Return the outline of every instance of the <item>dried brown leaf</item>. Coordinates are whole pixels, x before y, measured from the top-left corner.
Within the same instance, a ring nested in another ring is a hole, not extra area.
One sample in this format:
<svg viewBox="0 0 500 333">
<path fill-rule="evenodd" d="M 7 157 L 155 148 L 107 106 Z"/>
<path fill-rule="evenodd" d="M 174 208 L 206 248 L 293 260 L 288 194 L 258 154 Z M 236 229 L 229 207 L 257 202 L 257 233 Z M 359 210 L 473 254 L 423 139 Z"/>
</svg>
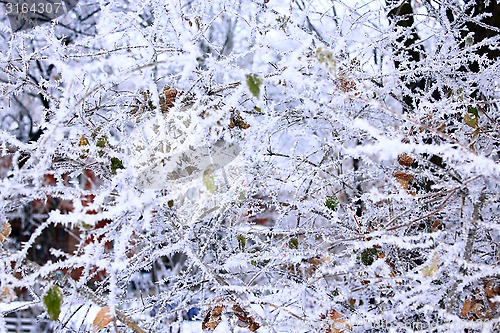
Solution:
<svg viewBox="0 0 500 333">
<path fill-rule="evenodd" d="M 236 304 L 234 305 L 233 305 L 232 309 L 235 315 L 241 322 L 243 327 L 246 327 L 252 332 L 256 331 L 260 326 L 261 325 L 257 323 L 254 318 L 249 315 L 249 313 L 242 308 L 237 304 Z"/>
<path fill-rule="evenodd" d="M 17 296 L 15 292 L 12 287 L 8 286 L 3 286 L 0 290 L 0 301 L 3 303 L 9 303 L 17 299 Z"/>
<path fill-rule="evenodd" d="M 166 112 L 171 108 L 173 107 L 178 94 L 178 90 L 174 88 L 168 87 L 170 86 L 165 86 L 163 89 L 163 94 L 160 94 L 159 100 L 160 108 L 162 112 Z"/>
<path fill-rule="evenodd" d="M 218 305 L 216 306 L 208 309 L 207 313 L 202 323 L 202 330 L 206 330 L 210 331 L 215 330 L 215 328 L 219 325 L 221 321 L 221 317 L 224 307 L 223 305 Z"/>
<path fill-rule="evenodd" d="M 491 312 L 487 310 L 485 306 L 481 302 L 477 302 L 472 306 L 471 311 L 471 312 L 477 316 L 477 318 L 481 319 L 485 319 L 490 317 L 491 316 Z"/>
<path fill-rule="evenodd" d="M 333 309 L 329 309 L 325 314 L 321 314 L 320 317 L 322 319 L 326 319 L 329 321 L 329 325 L 326 330 L 326 333 L 343 333 L 351 329 L 350 325 L 347 322 L 347 320 L 343 319 L 343 315 L 337 311 Z"/>
<path fill-rule="evenodd" d="M 469 314 L 471 310 L 473 304 L 473 300 L 471 298 L 467 298 L 464 302 L 462 309 L 461 308 L 460 316 L 465 318 L 468 317 Z"/>
<path fill-rule="evenodd" d="M 492 298 L 498 296 L 500 293 L 500 283 L 497 284 L 494 280 L 490 280 L 486 282 L 484 287 L 484 291 L 487 298 Z"/>
<path fill-rule="evenodd" d="M 411 166 L 412 162 L 413 164 L 414 159 L 410 156 L 405 153 L 403 153 L 398 155 L 397 160 L 400 165 L 407 167 Z"/>
<path fill-rule="evenodd" d="M 5 221 L 2 226 L 1 230 L 0 231 L 0 244 L 4 242 L 10 234 L 12 229 L 11 230 L 11 226 L 9 222 Z"/>
<path fill-rule="evenodd" d="M 403 189 L 408 190 L 410 182 L 413 181 L 414 177 L 413 175 L 405 172 L 400 171 L 396 171 L 394 174 L 394 176 L 403 188 Z"/>
<path fill-rule="evenodd" d="M 231 128 L 237 127 L 241 129 L 246 129 L 250 127 L 250 125 L 244 121 L 244 120 L 240 114 L 239 112 L 235 111 L 236 112 L 232 112 L 230 118 L 229 128 L 233 129 Z"/>
</svg>

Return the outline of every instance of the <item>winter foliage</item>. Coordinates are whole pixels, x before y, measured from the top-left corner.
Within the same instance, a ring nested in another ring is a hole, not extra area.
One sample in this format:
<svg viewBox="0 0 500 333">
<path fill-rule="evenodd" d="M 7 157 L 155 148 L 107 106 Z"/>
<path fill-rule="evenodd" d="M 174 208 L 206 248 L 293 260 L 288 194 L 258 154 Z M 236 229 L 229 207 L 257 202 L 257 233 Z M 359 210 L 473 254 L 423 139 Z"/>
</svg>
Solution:
<svg viewBox="0 0 500 333">
<path fill-rule="evenodd" d="M 494 1 L 260 0 L 216 1 L 196 0 L 83 1 L 52 22 L 13 33 L 6 15 L 0 20 L 0 254 L 0 302 L 7 303 L 17 297 L 55 332 L 337 332 L 495 332 L 500 328 L 500 132 L 500 5 Z M 1 308 L 0 332 L 7 332 L 4 318 L 12 313 Z"/>
</svg>

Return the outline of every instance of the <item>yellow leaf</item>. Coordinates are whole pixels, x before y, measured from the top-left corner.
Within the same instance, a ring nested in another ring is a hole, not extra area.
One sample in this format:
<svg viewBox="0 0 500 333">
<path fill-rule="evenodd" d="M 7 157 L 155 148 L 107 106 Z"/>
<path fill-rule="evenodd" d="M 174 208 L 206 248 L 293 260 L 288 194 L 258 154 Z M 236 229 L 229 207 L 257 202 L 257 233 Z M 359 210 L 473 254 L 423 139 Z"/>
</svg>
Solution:
<svg viewBox="0 0 500 333">
<path fill-rule="evenodd" d="M 434 253 L 431 264 L 427 266 L 422 269 L 422 275 L 425 277 L 430 277 L 434 275 L 438 268 L 439 260 L 438 254 L 436 253 Z"/>
<path fill-rule="evenodd" d="M 78 146 L 88 146 L 89 144 L 89 142 L 85 135 L 82 135 L 79 140 Z"/>
<path fill-rule="evenodd" d="M 93 325 L 94 331 L 97 331 L 104 328 L 110 323 L 113 321 L 110 311 L 108 307 L 103 307 L 97 314 L 93 322 Z"/>
<path fill-rule="evenodd" d="M 203 178 L 203 183 L 209 192 L 213 194 L 215 192 L 216 188 L 214 176 L 212 172 L 212 168 L 210 167 L 204 171 Z"/>
</svg>

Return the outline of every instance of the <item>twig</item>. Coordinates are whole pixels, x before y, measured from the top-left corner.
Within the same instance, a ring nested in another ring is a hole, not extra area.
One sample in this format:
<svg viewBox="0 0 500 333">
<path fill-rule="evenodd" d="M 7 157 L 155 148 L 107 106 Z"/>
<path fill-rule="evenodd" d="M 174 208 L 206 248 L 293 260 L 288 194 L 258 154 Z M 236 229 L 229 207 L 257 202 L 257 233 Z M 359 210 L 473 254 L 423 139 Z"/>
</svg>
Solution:
<svg viewBox="0 0 500 333">
<path fill-rule="evenodd" d="M 473 214 L 471 222 L 472 225 L 468 232 L 466 245 L 465 248 L 464 258 L 466 261 L 470 261 L 474 239 L 476 235 L 478 226 L 478 221 L 480 217 L 480 211 L 484 202 L 486 198 L 484 193 L 485 187 L 480 196 L 478 201 L 474 205 Z"/>
<path fill-rule="evenodd" d="M 438 207 L 437 209 L 425 215 L 415 219 L 407 223 L 386 229 L 386 231 L 391 231 L 402 228 L 410 226 L 424 219 L 434 215 L 440 211 L 444 208 L 446 204 L 451 198 L 458 190 L 458 189 L 454 188 L 456 189 L 451 190 L 449 195 L 443 201 Z"/>
<path fill-rule="evenodd" d="M 54 272 L 52 272 L 47 276 L 55 281 L 59 285 L 63 288 L 74 289 L 80 294 L 90 300 L 94 303 L 102 307 L 106 307 L 107 303 L 96 295 L 93 290 L 86 286 L 87 285 L 82 285 L 82 287 L 76 288 L 70 285 L 68 277 L 60 276 Z M 117 318 L 126 325 L 137 333 L 145 333 L 145 331 L 138 326 L 132 319 L 120 311 L 115 309 L 115 313 Z M 41 266 L 34 262 L 28 259 L 24 259 L 25 268 L 26 267 L 30 268 L 33 272 L 40 271 Z M 9 250 L 2 249 L 3 252 L 10 256 L 12 255 Z"/>
<path fill-rule="evenodd" d="M 279 310 L 282 310 L 290 314 L 294 317 L 305 322 L 306 318 L 302 317 L 287 309 L 283 307 L 276 305 L 272 303 L 266 302 L 249 302 L 252 304 L 267 305 Z"/>
</svg>

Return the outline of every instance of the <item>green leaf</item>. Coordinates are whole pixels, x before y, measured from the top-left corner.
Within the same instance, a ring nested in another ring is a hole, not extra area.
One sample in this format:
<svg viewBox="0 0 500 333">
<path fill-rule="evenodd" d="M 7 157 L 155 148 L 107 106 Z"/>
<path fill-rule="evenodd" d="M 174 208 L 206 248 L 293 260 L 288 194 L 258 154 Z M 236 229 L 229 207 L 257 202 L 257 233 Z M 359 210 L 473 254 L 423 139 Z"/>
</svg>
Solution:
<svg viewBox="0 0 500 333">
<path fill-rule="evenodd" d="M 112 157 L 111 160 L 111 173 L 115 175 L 117 174 L 117 170 L 120 169 L 124 169 L 124 168 L 123 164 L 121 160 L 115 157 Z"/>
<path fill-rule="evenodd" d="M 81 225 L 80 225 L 82 229 L 86 230 L 90 230 L 94 228 L 94 225 L 89 224 L 85 222 L 81 222 Z"/>
<path fill-rule="evenodd" d="M 467 112 L 464 116 L 464 120 L 467 125 L 473 128 L 477 128 L 477 126 L 479 123 L 479 117 L 478 117 L 473 113 Z"/>
<path fill-rule="evenodd" d="M 101 148 L 105 148 L 107 145 L 107 138 L 106 136 L 102 136 L 97 140 L 96 145 L 97 147 Z"/>
<path fill-rule="evenodd" d="M 276 19 L 276 20 L 278 23 L 280 29 L 285 33 L 286 33 L 287 24 L 290 20 L 290 17 L 285 15 L 286 16 L 281 16 L 277 18 Z"/>
<path fill-rule="evenodd" d="M 270 259 L 266 259 L 261 261 L 252 260 L 251 259 L 250 264 L 256 267 L 261 268 L 265 267 L 270 261 Z"/>
<path fill-rule="evenodd" d="M 91 137 L 93 139 L 95 139 L 101 131 L 102 130 L 102 126 L 100 125 L 92 132 Z"/>
<path fill-rule="evenodd" d="M 244 251 L 246 244 L 246 239 L 244 235 L 238 235 L 237 237 L 239 248 L 242 252 Z"/>
<path fill-rule="evenodd" d="M 365 249 L 361 252 L 360 257 L 361 262 L 366 266 L 370 266 L 375 261 L 376 257 L 378 254 L 378 250 L 375 248 L 369 248 Z"/>
<path fill-rule="evenodd" d="M 296 238 L 290 238 L 288 245 L 290 249 L 298 249 L 299 243 L 298 239 Z"/>
<path fill-rule="evenodd" d="M 476 116 L 477 117 L 479 117 L 478 109 L 477 108 L 472 106 L 468 106 L 468 113 L 470 113 Z"/>
<path fill-rule="evenodd" d="M 326 197 L 325 206 L 333 211 L 336 211 L 338 208 L 338 200 L 336 196 L 328 196 Z"/>
<path fill-rule="evenodd" d="M 62 292 L 60 288 L 54 285 L 53 284 L 43 297 L 43 302 L 47 310 L 49 316 L 53 321 L 57 320 L 60 314 L 62 301 L 63 300 L 63 296 Z"/>
<path fill-rule="evenodd" d="M 246 192 L 242 190 L 239 192 L 238 199 L 239 200 L 244 200 L 246 197 Z"/>
<path fill-rule="evenodd" d="M 215 192 L 216 188 L 214 177 L 214 176 L 210 167 L 204 171 L 203 178 L 203 183 L 209 192 L 213 194 Z"/>
<path fill-rule="evenodd" d="M 261 86 L 263 82 L 261 78 L 256 74 L 248 74 L 246 77 L 246 82 L 248 86 L 250 91 L 254 96 L 258 98 L 260 94 L 260 86 Z"/>
<path fill-rule="evenodd" d="M 467 36 L 465 40 L 465 42 L 466 46 L 470 46 L 473 45 L 474 42 L 474 38 L 471 36 Z"/>
</svg>

